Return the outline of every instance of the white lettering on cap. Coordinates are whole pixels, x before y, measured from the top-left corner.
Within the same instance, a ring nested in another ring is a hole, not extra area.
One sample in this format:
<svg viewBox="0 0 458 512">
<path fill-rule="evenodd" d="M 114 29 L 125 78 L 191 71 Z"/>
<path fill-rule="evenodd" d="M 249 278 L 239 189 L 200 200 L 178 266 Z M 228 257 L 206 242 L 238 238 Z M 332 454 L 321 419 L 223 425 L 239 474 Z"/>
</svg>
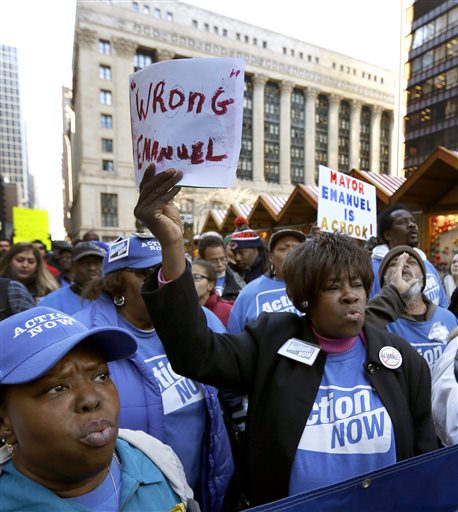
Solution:
<svg viewBox="0 0 458 512">
<path fill-rule="evenodd" d="M 380 350 L 379 355 L 380 360 L 382 364 L 386 367 L 390 369 L 396 369 L 400 367 L 402 363 L 402 357 L 400 353 L 396 348 L 389 346 L 385 346 Z"/>
<path fill-rule="evenodd" d="M 31 338 L 40 333 L 45 329 L 51 329 L 59 325 L 72 325 L 76 323 L 76 320 L 62 313 L 48 313 L 50 314 L 41 315 L 30 319 L 25 322 L 23 326 L 17 326 L 14 331 L 14 339 L 23 334 L 29 334 Z"/>
<path fill-rule="evenodd" d="M 156 240 L 149 240 L 142 242 L 141 248 L 149 247 L 150 251 L 155 251 L 155 250 L 159 251 L 161 250 L 161 246 L 159 242 Z"/>
</svg>

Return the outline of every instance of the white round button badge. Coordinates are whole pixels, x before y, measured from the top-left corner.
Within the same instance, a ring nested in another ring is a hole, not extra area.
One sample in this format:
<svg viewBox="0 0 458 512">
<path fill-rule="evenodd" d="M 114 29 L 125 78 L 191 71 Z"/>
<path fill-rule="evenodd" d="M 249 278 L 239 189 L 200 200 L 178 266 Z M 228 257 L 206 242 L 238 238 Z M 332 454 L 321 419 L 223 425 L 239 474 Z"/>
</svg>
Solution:
<svg viewBox="0 0 458 512">
<path fill-rule="evenodd" d="M 382 364 L 386 367 L 390 369 L 396 369 L 400 367 L 402 363 L 402 357 L 400 353 L 396 348 L 389 346 L 385 346 L 380 350 L 379 355 L 380 360 Z"/>
</svg>

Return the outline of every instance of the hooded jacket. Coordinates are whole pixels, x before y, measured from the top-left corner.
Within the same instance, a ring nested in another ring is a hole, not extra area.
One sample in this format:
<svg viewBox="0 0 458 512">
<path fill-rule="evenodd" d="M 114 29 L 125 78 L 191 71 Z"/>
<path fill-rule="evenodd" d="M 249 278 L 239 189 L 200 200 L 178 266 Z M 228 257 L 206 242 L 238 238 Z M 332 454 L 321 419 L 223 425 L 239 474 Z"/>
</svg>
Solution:
<svg viewBox="0 0 458 512">
<path fill-rule="evenodd" d="M 424 293 L 429 300 L 438 305 L 444 308 L 448 308 L 449 303 L 437 271 L 430 261 L 427 258 L 425 253 L 416 247 L 415 249 L 420 255 L 426 267 L 426 280 Z M 372 252 L 372 266 L 374 273 L 374 280 L 372 289 L 370 294 L 369 299 L 377 295 L 380 291 L 379 269 L 381 261 L 390 249 L 386 243 L 375 247 Z"/>
<path fill-rule="evenodd" d="M 200 498 L 201 509 L 216 512 L 220 510 L 228 483 L 233 471 L 233 464 L 230 444 L 218 401 L 218 391 L 213 387 L 201 384 L 209 419 L 207 461 L 208 474 L 203 470 L 202 478 L 206 483 L 206 491 L 204 499 Z M 141 382 L 145 391 L 145 406 L 148 425 L 148 433 L 165 443 L 164 411 L 159 386 L 151 370 L 137 353 L 127 359 L 110 362 L 109 366 L 112 378 L 117 386 L 128 390 L 133 385 L 129 383 L 129 379 L 135 379 Z M 102 295 L 74 317 L 89 327 L 104 326 L 119 326 L 119 316 L 113 303 L 107 294 Z M 135 421 L 135 409 L 129 409 L 127 414 L 122 414 L 122 409 L 129 406 L 121 400 L 121 409 L 120 426 L 124 428 L 130 428 Z M 206 315 L 210 317 L 215 321 L 211 312 L 202 308 Z M 217 323 L 213 323 L 215 330 L 221 323 L 216 319 Z"/>
</svg>

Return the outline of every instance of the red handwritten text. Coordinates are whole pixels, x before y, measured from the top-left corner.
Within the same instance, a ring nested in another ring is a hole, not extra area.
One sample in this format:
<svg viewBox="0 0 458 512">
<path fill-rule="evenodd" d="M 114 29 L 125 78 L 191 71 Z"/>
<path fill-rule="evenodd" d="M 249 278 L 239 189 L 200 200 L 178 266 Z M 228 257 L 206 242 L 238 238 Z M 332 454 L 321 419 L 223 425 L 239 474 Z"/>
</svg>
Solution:
<svg viewBox="0 0 458 512">
<path fill-rule="evenodd" d="M 152 81 L 149 85 L 146 100 L 140 96 L 138 88 L 135 92 L 136 106 L 137 116 L 140 121 L 147 119 L 149 115 L 153 115 L 159 112 L 163 113 L 172 112 L 185 107 L 187 113 L 194 112 L 196 115 L 201 113 L 207 99 L 206 94 L 202 92 L 194 91 L 189 91 L 188 95 L 179 88 L 175 87 L 167 91 L 165 81 L 161 80 L 154 85 Z M 229 106 L 235 102 L 234 98 L 224 98 L 225 91 L 223 87 L 219 87 L 213 94 L 210 101 L 210 107 L 214 114 L 219 116 L 226 114 Z"/>
<path fill-rule="evenodd" d="M 188 147 L 185 143 L 175 147 L 170 145 L 165 146 L 161 146 L 159 141 L 140 135 L 136 141 L 137 155 L 137 166 L 138 170 L 142 169 L 143 163 L 148 162 L 152 162 L 159 163 L 165 160 L 170 160 L 174 159 L 183 160 L 189 160 L 191 164 L 195 165 L 204 163 L 205 161 L 210 162 L 218 162 L 227 159 L 227 154 L 215 155 L 214 139 L 210 136 L 205 148 L 204 142 L 197 142 Z"/>
</svg>

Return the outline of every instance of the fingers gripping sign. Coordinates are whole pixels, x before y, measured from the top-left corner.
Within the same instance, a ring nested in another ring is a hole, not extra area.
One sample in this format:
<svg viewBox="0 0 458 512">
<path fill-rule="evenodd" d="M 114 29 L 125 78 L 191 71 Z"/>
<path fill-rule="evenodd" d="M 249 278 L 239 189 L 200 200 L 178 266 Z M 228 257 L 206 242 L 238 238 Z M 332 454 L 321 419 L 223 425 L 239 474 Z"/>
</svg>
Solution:
<svg viewBox="0 0 458 512">
<path fill-rule="evenodd" d="M 177 208 L 172 199 L 178 194 L 181 188 L 176 186 L 183 176 L 182 172 L 174 169 L 169 169 L 156 175 L 154 165 L 150 165 L 147 169 L 140 185 L 140 192 L 137 204 L 134 210 L 134 214 L 151 232 L 160 242 L 163 253 L 163 268 L 164 276 L 168 279 L 174 279 L 183 273 L 185 267 L 184 248 L 181 219 Z"/>
</svg>

